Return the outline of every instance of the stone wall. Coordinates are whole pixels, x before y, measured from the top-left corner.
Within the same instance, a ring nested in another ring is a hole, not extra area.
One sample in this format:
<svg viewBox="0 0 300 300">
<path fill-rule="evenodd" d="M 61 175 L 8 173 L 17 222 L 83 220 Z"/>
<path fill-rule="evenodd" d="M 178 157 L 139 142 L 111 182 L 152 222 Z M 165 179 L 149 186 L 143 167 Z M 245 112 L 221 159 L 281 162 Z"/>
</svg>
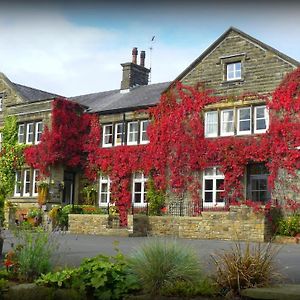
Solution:
<svg viewBox="0 0 300 300">
<path fill-rule="evenodd" d="M 149 216 L 149 226 L 148 235 L 159 236 L 173 236 L 181 238 L 202 239 L 240 240 L 246 240 L 262 242 L 268 240 L 271 236 L 270 228 L 267 218 L 261 214 L 256 214 L 252 212 L 251 208 L 247 207 L 231 207 L 229 212 L 202 212 L 202 216 L 196 217 L 178 217 L 166 216 L 162 217 L 154 216 Z"/>
<path fill-rule="evenodd" d="M 269 240 L 271 236 L 271 232 L 268 220 L 264 215 L 253 213 L 251 208 L 244 206 L 238 207 L 231 207 L 229 212 L 202 212 L 202 216 L 196 217 L 161 216 L 129 215 L 128 222 L 128 228 L 122 229 L 115 227 L 110 224 L 108 215 L 69 215 L 69 231 L 72 233 L 108 235 L 125 236 L 170 236 L 182 238 L 197 239 L 245 240 L 261 242 Z"/>
</svg>

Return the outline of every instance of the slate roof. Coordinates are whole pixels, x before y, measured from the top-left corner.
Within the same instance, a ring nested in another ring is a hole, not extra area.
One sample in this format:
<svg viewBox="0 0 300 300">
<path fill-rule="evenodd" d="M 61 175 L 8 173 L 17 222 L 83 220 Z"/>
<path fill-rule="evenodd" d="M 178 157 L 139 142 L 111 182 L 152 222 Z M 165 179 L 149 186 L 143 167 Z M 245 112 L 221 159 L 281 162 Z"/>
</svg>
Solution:
<svg viewBox="0 0 300 300">
<path fill-rule="evenodd" d="M 12 83 L 12 84 L 19 94 L 23 97 L 25 101 L 30 102 L 34 102 L 44 100 L 48 100 L 53 99 L 60 96 L 56 94 L 50 93 L 37 89 L 29 87 L 15 83 Z"/>
<path fill-rule="evenodd" d="M 134 109 L 145 108 L 151 106 L 153 106 L 159 102 L 160 96 L 163 91 L 170 85 L 170 82 L 164 82 L 155 84 L 139 86 L 132 88 L 129 92 L 125 93 L 121 93 L 119 89 L 108 91 L 78 96 L 69 98 L 72 101 L 74 101 L 82 105 L 89 107 L 89 112 L 108 113 L 114 113 L 124 111 L 129 111 Z"/>
<path fill-rule="evenodd" d="M 258 40 L 253 37 L 234 27 L 231 27 L 225 32 L 195 60 L 180 74 L 175 78 L 173 82 L 179 81 L 192 70 L 213 50 L 231 33 L 229 32 L 235 32 L 237 33 L 246 39 L 247 39 L 253 43 L 258 45 L 263 48 L 275 54 L 279 57 L 292 65 L 296 67 L 300 67 L 300 62 L 282 53 L 276 49 Z"/>
</svg>

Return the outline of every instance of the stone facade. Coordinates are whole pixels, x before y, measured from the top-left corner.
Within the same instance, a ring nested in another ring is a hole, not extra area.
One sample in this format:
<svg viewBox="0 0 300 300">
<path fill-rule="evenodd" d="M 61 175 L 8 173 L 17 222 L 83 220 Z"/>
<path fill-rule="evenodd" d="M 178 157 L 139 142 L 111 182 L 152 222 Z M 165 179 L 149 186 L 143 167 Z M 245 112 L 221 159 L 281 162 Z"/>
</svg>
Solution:
<svg viewBox="0 0 300 300">
<path fill-rule="evenodd" d="M 168 236 L 191 239 L 210 239 L 233 240 L 246 240 L 258 242 L 269 241 L 272 235 L 271 227 L 267 218 L 263 214 L 255 213 L 248 206 L 236 206 L 230 208 L 230 211 L 222 212 L 202 212 L 202 216 L 196 217 L 160 216 L 130 215 L 128 221 L 128 229 L 111 228 L 108 221 L 109 215 L 69 215 L 69 231 L 72 233 L 108 235 L 133 236 Z"/>
</svg>

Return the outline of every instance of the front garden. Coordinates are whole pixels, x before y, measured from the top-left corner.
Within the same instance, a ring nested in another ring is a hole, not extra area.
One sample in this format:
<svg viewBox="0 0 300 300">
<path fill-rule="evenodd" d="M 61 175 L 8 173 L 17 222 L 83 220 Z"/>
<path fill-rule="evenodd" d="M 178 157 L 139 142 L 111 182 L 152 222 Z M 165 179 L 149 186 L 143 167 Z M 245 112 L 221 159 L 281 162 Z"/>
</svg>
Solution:
<svg viewBox="0 0 300 300">
<path fill-rule="evenodd" d="M 180 243 L 175 240 L 153 239 L 145 243 L 128 256 L 123 255 L 115 243 L 115 254 L 110 256 L 100 254 L 95 257 L 84 259 L 79 267 L 73 268 L 58 266 L 52 256 L 59 246 L 52 234 L 38 228 L 34 230 L 19 229 L 15 233 L 17 241 L 12 250 L 6 256 L 0 272 L 0 294 L 3 299 L 38 299 L 134 299 L 157 298 L 218 299 L 238 297 L 244 288 L 267 286 L 279 281 L 274 260 L 278 252 L 278 248 L 272 244 L 263 245 L 259 244 L 252 245 L 236 243 L 232 249 L 218 252 L 211 257 L 211 262 L 214 267 L 209 274 L 203 270 L 203 262 L 199 260 L 196 249 L 190 247 Z"/>
</svg>

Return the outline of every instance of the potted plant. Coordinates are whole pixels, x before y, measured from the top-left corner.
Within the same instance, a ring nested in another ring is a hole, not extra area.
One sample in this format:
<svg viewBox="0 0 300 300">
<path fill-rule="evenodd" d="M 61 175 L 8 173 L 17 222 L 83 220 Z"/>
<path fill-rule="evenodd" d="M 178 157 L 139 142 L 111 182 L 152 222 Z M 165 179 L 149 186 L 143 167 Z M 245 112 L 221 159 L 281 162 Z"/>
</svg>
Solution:
<svg viewBox="0 0 300 300">
<path fill-rule="evenodd" d="M 41 209 L 35 208 L 31 208 L 28 213 L 27 216 L 27 220 L 31 225 L 36 226 L 41 223 L 42 217 L 42 213 Z"/>
<path fill-rule="evenodd" d="M 48 196 L 49 188 L 49 183 L 44 181 L 40 181 L 38 184 L 38 204 L 41 206 L 45 204 Z"/>
</svg>

